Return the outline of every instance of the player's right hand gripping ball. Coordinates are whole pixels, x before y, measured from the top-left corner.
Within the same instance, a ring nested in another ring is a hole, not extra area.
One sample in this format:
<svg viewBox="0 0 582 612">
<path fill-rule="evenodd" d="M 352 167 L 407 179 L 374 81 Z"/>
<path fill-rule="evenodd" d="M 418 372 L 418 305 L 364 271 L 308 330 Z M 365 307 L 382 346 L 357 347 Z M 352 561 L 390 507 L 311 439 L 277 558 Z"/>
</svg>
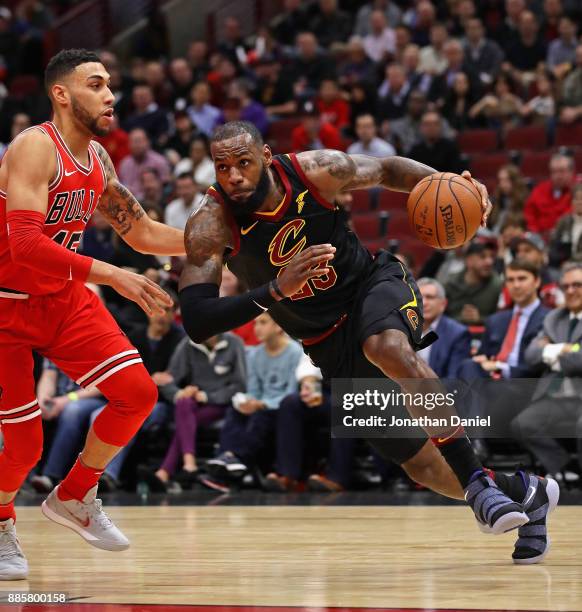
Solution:
<svg viewBox="0 0 582 612">
<path fill-rule="evenodd" d="M 473 183 L 459 175 L 452 173 L 436 173 L 422 179 L 410 193 L 407 203 L 409 222 L 416 236 L 427 245 L 440 249 L 453 249 L 461 246 L 473 238 L 480 226 L 482 217 L 481 195 Z"/>
</svg>

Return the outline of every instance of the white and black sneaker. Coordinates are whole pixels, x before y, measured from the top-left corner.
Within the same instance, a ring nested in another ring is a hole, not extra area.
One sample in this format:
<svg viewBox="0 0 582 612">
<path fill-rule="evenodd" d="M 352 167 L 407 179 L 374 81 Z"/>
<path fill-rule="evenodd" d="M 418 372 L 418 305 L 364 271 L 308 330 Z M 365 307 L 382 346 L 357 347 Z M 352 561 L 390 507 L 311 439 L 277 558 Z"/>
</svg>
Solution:
<svg viewBox="0 0 582 612">
<path fill-rule="evenodd" d="M 241 480 L 248 471 L 248 467 L 235 455 L 230 450 L 222 453 L 216 458 L 208 460 L 206 465 L 208 473 L 212 476 L 219 479 Z"/>
</svg>

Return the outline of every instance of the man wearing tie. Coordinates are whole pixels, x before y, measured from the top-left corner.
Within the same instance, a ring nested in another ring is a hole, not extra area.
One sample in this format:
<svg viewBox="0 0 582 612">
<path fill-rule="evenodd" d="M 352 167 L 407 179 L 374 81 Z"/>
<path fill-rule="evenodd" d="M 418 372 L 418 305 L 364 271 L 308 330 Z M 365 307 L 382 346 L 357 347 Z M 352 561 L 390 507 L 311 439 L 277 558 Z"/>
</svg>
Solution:
<svg viewBox="0 0 582 612">
<path fill-rule="evenodd" d="M 423 298 L 424 322 L 423 335 L 430 331 L 436 331 L 439 340 L 417 353 L 436 373 L 441 378 L 456 378 L 460 363 L 470 355 L 471 335 L 465 326 L 452 319 L 444 314 L 447 306 L 447 301 L 444 287 L 436 280 L 429 278 L 420 278 L 417 283 Z"/>
<path fill-rule="evenodd" d="M 582 353 L 580 345 L 582 338 L 582 263 L 565 264 L 562 273 L 561 288 L 565 296 L 565 307 L 552 311 L 545 319 L 543 328 L 527 349 L 525 356 L 527 364 L 532 367 L 543 367 L 545 371 L 534 392 L 531 404 L 511 422 L 512 432 L 537 459 L 549 473 L 560 475 L 569 471 L 577 472 L 581 466 L 570 460 L 569 454 L 555 438 L 576 437 L 578 441 L 578 461 L 582 460 L 582 406 L 580 399 L 582 392 Z"/>
<path fill-rule="evenodd" d="M 516 259 L 508 264 L 505 271 L 505 286 L 514 305 L 512 309 L 501 311 L 492 315 L 486 320 L 485 329 L 478 355 L 462 364 L 459 377 L 468 381 L 481 377 L 524 378 L 536 376 L 538 372 L 525 362 L 525 350 L 541 329 L 545 317 L 550 311 L 541 304 L 537 293 L 540 286 L 540 273 L 538 268 L 528 261 Z"/>
<path fill-rule="evenodd" d="M 522 383 L 514 381 L 518 379 L 536 377 L 541 374 L 541 368 L 526 363 L 525 352 L 528 346 L 542 328 L 544 319 L 550 311 L 542 305 L 537 293 L 540 286 L 540 271 L 530 261 L 515 259 L 505 267 L 505 287 L 514 305 L 512 308 L 491 315 L 486 321 L 485 330 L 479 352 L 471 359 L 464 360 L 459 369 L 458 377 L 471 385 L 473 391 L 472 400 L 466 407 L 467 416 L 484 416 L 491 415 L 493 427 L 485 433 L 505 437 L 512 419 L 529 404 L 531 397 Z M 502 385 L 475 382 L 484 379 L 502 379 L 506 382 Z"/>
</svg>

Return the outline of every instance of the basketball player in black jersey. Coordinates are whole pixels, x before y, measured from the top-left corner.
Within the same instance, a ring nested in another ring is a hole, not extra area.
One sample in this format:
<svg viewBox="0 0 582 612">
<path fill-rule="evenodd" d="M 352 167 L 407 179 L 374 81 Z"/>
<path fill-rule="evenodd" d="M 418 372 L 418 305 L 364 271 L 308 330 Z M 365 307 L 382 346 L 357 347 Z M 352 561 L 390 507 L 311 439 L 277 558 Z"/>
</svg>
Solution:
<svg viewBox="0 0 582 612">
<path fill-rule="evenodd" d="M 361 378 L 389 377 L 405 386 L 412 379 L 430 379 L 440 389 L 436 374 L 414 351 L 431 341 L 421 338 L 423 317 L 420 293 L 412 276 L 396 258 L 383 250 L 373 258 L 344 223 L 333 202 L 340 192 L 377 186 L 409 193 L 419 181 L 436 170 L 406 158 L 396 157 L 381 159 L 329 150 L 274 156 L 252 124 L 234 121 L 216 129 L 211 145 L 217 180 L 187 223 L 185 240 L 188 260 L 180 281 L 180 301 L 186 331 L 195 342 L 244 324 L 266 310 L 287 333 L 301 341 L 305 351 L 326 377 Z M 462 428 L 422 432 L 405 439 L 376 439 L 368 441 L 382 456 L 399 464 L 413 480 L 446 496 L 468 500 L 483 531 L 497 534 L 519 527 L 519 538 L 512 556 L 516 563 L 534 563 L 547 554 L 546 515 L 557 503 L 552 482 L 519 472 L 515 475 L 495 474 L 482 466 Z M 246 294 L 234 297 L 218 297 L 223 264 L 251 288 Z M 475 181 L 481 193 L 484 223 L 491 208 L 485 187 Z M 422 409 L 409 408 L 412 416 L 421 416 Z"/>
</svg>

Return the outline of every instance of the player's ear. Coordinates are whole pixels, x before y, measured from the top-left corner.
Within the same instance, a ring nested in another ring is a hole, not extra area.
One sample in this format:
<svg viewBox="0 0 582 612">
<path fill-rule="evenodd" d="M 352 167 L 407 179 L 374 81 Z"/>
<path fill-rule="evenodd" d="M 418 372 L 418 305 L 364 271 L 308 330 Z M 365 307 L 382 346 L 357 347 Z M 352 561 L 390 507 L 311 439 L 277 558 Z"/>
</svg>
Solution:
<svg viewBox="0 0 582 612">
<path fill-rule="evenodd" d="M 51 87 L 50 91 L 52 99 L 57 103 L 64 106 L 68 104 L 70 100 L 69 93 L 67 89 L 64 85 L 55 83 Z"/>
<path fill-rule="evenodd" d="M 265 166 L 268 167 L 271 165 L 272 161 L 272 152 L 269 146 L 270 145 L 264 144 L 263 147 L 263 158 Z"/>
</svg>

